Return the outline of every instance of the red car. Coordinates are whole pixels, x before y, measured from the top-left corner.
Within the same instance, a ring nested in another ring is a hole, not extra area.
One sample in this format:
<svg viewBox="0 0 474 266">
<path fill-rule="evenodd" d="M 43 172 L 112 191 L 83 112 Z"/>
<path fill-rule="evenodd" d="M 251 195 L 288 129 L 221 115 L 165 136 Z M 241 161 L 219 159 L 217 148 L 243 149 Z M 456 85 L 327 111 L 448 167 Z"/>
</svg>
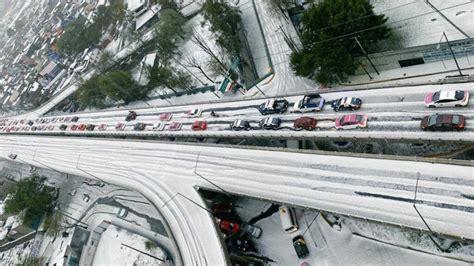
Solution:
<svg viewBox="0 0 474 266">
<path fill-rule="evenodd" d="M 177 131 L 181 130 L 182 124 L 183 123 L 175 122 L 171 122 L 169 125 L 168 130 L 173 131 Z"/>
<path fill-rule="evenodd" d="M 171 120 L 172 116 L 172 114 L 170 113 L 163 113 L 159 115 L 159 119 L 162 121 L 167 121 Z"/>
<path fill-rule="evenodd" d="M 207 128 L 207 122 L 205 121 L 195 121 L 192 126 L 192 130 L 196 131 L 200 131 L 208 129 Z"/>
<path fill-rule="evenodd" d="M 87 125 L 85 124 L 81 124 L 78 126 L 78 130 L 83 131 L 87 128 Z"/>
<path fill-rule="evenodd" d="M 116 130 L 124 130 L 126 126 L 126 124 L 124 123 L 117 123 L 115 127 Z"/>
<path fill-rule="evenodd" d="M 363 128 L 367 127 L 367 117 L 366 115 L 362 115 L 350 114 L 352 115 L 347 115 L 340 117 L 335 120 L 335 127 L 337 130 L 348 129 Z"/>
<path fill-rule="evenodd" d="M 316 128 L 317 124 L 317 120 L 313 118 L 309 117 L 300 117 L 294 121 L 294 128 L 298 129 L 302 128 L 301 129 L 311 130 Z"/>
<path fill-rule="evenodd" d="M 239 224 L 228 220 L 220 219 L 219 218 L 218 222 L 220 230 L 227 235 L 233 235 L 239 232 L 240 230 L 240 226 Z"/>
<path fill-rule="evenodd" d="M 107 129 L 107 124 L 100 124 L 98 128 L 100 131 L 103 131 Z"/>
<path fill-rule="evenodd" d="M 434 114 L 436 115 L 427 116 L 422 119 L 421 124 L 421 128 L 424 130 L 438 131 L 461 130 L 465 129 L 465 117 L 461 115 L 447 114 Z"/>
</svg>

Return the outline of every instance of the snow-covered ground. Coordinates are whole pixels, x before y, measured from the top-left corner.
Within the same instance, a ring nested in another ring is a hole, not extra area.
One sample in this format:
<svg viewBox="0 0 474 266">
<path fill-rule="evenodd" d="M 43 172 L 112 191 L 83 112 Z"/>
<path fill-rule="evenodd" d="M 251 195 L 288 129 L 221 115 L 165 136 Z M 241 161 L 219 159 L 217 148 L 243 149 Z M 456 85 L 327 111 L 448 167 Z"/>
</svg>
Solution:
<svg viewBox="0 0 474 266">
<path fill-rule="evenodd" d="M 93 173 L 94 177 L 138 191 L 158 206 L 178 245 L 185 264 L 198 264 L 205 263 L 219 265 L 225 264 L 223 252 L 212 217 L 194 204 L 205 205 L 195 188 L 197 186 L 215 190 L 214 185 L 194 174 L 197 158 L 200 153 L 196 171 L 210 181 L 229 192 L 317 209 L 425 230 L 425 226 L 412 206 L 416 183 L 419 176 L 417 207 L 434 232 L 473 239 L 474 225 L 465 222 L 472 218 L 472 201 L 462 195 L 474 194 L 471 167 L 425 163 L 295 153 L 156 143 L 152 142 L 98 140 L 57 137 L 37 137 L 33 143 L 29 137 L 5 136 L 0 144 L 1 156 L 6 158 L 13 148 L 18 154 L 18 159 L 37 166 L 33 159 L 34 151 L 39 150 L 49 158 L 43 163 L 57 170 L 78 175 Z"/>
<path fill-rule="evenodd" d="M 365 265 L 369 264 L 380 265 L 466 265 L 468 264 L 449 258 L 425 253 L 375 241 L 353 234 L 352 228 L 345 224 L 352 219 L 344 219 L 340 230 L 327 223 L 317 211 L 294 209 L 299 227 L 298 231 L 291 233 L 287 233 L 283 229 L 278 211 L 269 217 L 258 221 L 255 225 L 262 229 L 262 236 L 258 239 L 253 238 L 257 249 L 257 253 L 273 260 L 269 265 L 298 265 L 305 261 L 311 265 Z M 243 221 L 247 221 L 269 207 L 270 203 L 268 202 L 245 198 L 240 198 L 233 203 L 237 206 L 235 210 Z M 292 238 L 302 234 L 309 250 L 309 256 L 303 259 L 298 259 L 292 244 Z M 377 227 L 376 223 L 367 222 L 363 228 L 368 230 Z M 384 232 L 387 234 L 399 234 L 400 229 Z M 415 249 L 419 248 L 415 243 L 405 246 Z M 474 256 L 466 256 L 466 260 L 474 260 Z"/>
<path fill-rule="evenodd" d="M 130 232 L 124 229 L 111 225 L 106 230 L 102 235 L 93 261 L 93 265 L 165 265 L 158 259 L 163 259 L 164 255 L 160 248 L 155 248 L 147 250 L 144 243 L 149 240 L 139 235 Z"/>
<path fill-rule="evenodd" d="M 28 241 L 24 243 L 24 244 L 16 246 L 3 252 L 0 252 L 0 264 L 3 266 L 11 266 L 18 265 L 22 262 L 23 262 L 25 258 L 29 256 L 32 248 L 33 240 Z"/>
</svg>

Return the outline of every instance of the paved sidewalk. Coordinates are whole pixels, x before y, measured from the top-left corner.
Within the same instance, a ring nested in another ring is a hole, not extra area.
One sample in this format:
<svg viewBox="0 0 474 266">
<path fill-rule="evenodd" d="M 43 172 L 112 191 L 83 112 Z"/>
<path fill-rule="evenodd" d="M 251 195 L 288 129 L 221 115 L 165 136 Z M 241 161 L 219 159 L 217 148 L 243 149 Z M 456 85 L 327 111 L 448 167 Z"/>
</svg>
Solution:
<svg viewBox="0 0 474 266">
<path fill-rule="evenodd" d="M 447 76 L 452 76 L 459 75 L 459 70 L 458 72 L 454 59 L 446 60 L 408 67 L 393 69 L 380 72 L 379 76 L 373 71 L 369 73 L 373 79 L 369 79 L 368 75 L 359 75 L 350 77 L 348 82 L 341 84 L 341 86 L 373 87 L 382 86 L 386 87 L 391 85 L 395 86 L 408 85 L 413 85 L 419 83 L 424 83 L 437 82 L 443 79 Z M 463 75 L 474 75 L 474 55 L 470 55 L 469 57 L 463 56 L 457 58 L 459 64 Z"/>
</svg>

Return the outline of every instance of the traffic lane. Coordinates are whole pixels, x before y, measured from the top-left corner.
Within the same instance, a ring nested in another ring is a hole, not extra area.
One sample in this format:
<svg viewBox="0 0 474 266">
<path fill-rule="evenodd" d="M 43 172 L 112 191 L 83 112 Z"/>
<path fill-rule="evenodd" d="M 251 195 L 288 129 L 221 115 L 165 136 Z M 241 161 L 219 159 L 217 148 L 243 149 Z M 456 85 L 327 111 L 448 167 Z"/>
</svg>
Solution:
<svg viewBox="0 0 474 266">
<path fill-rule="evenodd" d="M 442 89 L 446 90 L 463 89 L 474 93 L 474 87 L 472 86 L 461 84 L 450 84 L 449 87 L 445 85 L 408 87 L 371 90 L 347 92 L 325 93 L 320 95 L 327 100 L 331 100 L 346 96 L 363 98 L 363 106 L 366 103 L 390 103 L 404 101 L 423 101 L 424 97 L 427 93 Z M 246 100 L 233 102 L 213 103 L 196 105 L 192 105 L 150 108 L 134 109 L 138 113 L 147 114 L 151 114 L 159 112 L 183 112 L 195 108 L 200 108 L 207 111 L 215 109 L 219 110 L 229 108 L 239 108 L 243 106 L 258 106 L 266 100 L 264 99 L 260 99 L 256 100 Z M 104 111 L 89 113 L 78 113 L 77 116 L 82 117 L 109 116 L 116 116 L 120 115 L 125 116 L 128 114 L 128 109 L 126 110 L 118 110 Z M 297 96 L 285 97 L 289 102 L 293 104 L 302 97 L 301 95 Z M 473 97 L 471 92 L 471 98 Z"/>
</svg>

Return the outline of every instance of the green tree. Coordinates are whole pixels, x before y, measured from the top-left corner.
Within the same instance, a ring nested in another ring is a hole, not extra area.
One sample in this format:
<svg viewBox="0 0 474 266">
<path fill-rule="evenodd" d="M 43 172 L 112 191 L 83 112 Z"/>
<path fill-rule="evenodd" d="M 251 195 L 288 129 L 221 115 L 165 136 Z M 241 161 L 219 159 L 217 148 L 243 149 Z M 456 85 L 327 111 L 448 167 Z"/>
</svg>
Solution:
<svg viewBox="0 0 474 266">
<path fill-rule="evenodd" d="M 150 251 L 156 248 L 157 246 L 157 245 L 154 241 L 148 240 L 145 241 L 145 246 L 146 250 Z"/>
<path fill-rule="evenodd" d="M 206 0 L 202 7 L 204 18 L 211 23 L 211 31 L 217 33 L 217 43 L 228 53 L 232 55 L 236 55 L 240 54 L 241 42 L 240 43 L 239 33 L 241 21 L 240 12 L 238 9 L 229 5 L 224 1 Z"/>
<path fill-rule="evenodd" d="M 76 92 L 75 97 L 79 102 L 85 106 L 90 107 L 104 108 L 106 99 L 110 98 L 116 101 L 123 101 L 125 104 L 145 98 L 150 88 L 146 86 L 141 86 L 135 82 L 135 81 L 128 72 L 117 70 L 119 71 L 111 71 L 101 75 L 92 78 L 84 82 Z"/>
<path fill-rule="evenodd" d="M 156 43 L 156 47 L 158 55 L 161 61 L 168 61 L 172 57 L 175 52 L 177 48 L 177 42 L 184 37 L 185 32 L 183 27 L 186 21 L 182 16 L 174 10 L 170 9 L 166 9 L 161 11 L 160 22 L 156 25 L 155 30 L 155 35 L 154 40 Z"/>
<path fill-rule="evenodd" d="M 348 75 L 354 74 L 358 64 L 353 58 L 361 55 L 361 49 L 357 45 L 354 38 L 357 37 L 364 47 L 369 52 L 374 51 L 378 41 L 388 38 L 392 31 L 385 25 L 387 18 L 383 15 L 374 15 L 373 7 L 368 0 L 324 0 L 318 4 L 313 6 L 303 15 L 301 37 L 303 47 L 301 51 L 294 51 L 290 57 L 290 64 L 295 73 L 300 76 L 304 76 L 324 84 L 334 83 L 334 82 L 346 80 Z"/>
<path fill-rule="evenodd" d="M 8 28 L 6 32 L 8 37 L 12 37 L 15 33 L 15 30 L 11 29 L 13 28 Z"/>
<path fill-rule="evenodd" d="M 293 6 L 299 2 L 296 0 L 264 0 L 264 2 L 268 5 L 270 10 L 274 13 L 281 12 L 281 11 L 290 9 Z"/>
<path fill-rule="evenodd" d="M 79 102 L 83 105 L 87 107 L 91 107 L 104 108 L 105 104 L 106 95 L 102 93 L 99 87 L 99 81 L 97 76 L 82 83 L 80 87 L 76 92 L 74 96 L 77 100 Z"/>
<path fill-rule="evenodd" d="M 44 228 L 46 232 L 47 235 L 51 236 L 55 236 L 59 234 L 61 232 L 62 228 L 61 224 L 62 220 L 62 214 L 61 214 L 58 212 L 56 212 L 56 213 L 48 215 L 45 220 L 44 224 Z"/>
<path fill-rule="evenodd" d="M 45 258 L 41 257 L 37 257 L 27 256 L 27 257 L 23 259 L 20 263 L 15 264 L 15 266 L 40 266 L 44 265 Z"/>
<path fill-rule="evenodd" d="M 50 210 L 53 200 L 53 189 L 44 185 L 44 178 L 35 174 L 18 182 L 16 184 L 10 192 L 10 197 L 5 200 L 5 212 L 15 214 L 25 210 L 24 223 L 28 224 L 39 218 L 45 213 Z"/>
<path fill-rule="evenodd" d="M 148 91 L 143 87 L 136 83 L 129 73 L 122 71 L 113 71 L 103 75 L 99 76 L 98 83 L 99 88 L 102 93 L 116 100 L 123 100 L 125 104 L 135 101 L 143 99 L 146 95 Z"/>
<path fill-rule="evenodd" d="M 63 54 L 72 55 L 78 53 L 91 46 L 98 44 L 105 30 L 107 30 L 111 24 L 122 21 L 125 16 L 125 11 L 123 1 L 119 0 L 112 0 L 109 6 L 102 5 L 97 8 L 96 15 L 93 23 L 86 25 L 86 18 L 82 16 L 71 22 L 66 28 L 64 33 L 59 39 L 57 43 L 58 50 Z"/>
</svg>

